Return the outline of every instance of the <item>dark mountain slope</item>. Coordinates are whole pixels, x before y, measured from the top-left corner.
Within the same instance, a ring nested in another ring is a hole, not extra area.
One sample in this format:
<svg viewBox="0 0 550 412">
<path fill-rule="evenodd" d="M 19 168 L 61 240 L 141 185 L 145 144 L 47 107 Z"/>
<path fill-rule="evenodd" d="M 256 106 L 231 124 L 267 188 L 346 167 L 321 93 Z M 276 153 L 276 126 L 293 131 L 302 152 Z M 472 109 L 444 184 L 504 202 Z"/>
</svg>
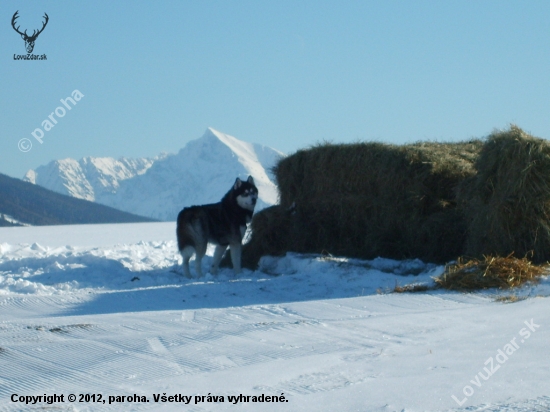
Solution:
<svg viewBox="0 0 550 412">
<path fill-rule="evenodd" d="M 62 195 L 33 184 L 1 174 L 0 175 L 0 214 L 10 215 L 16 221 L 32 225 L 86 224 L 95 223 L 115 223 L 150 222 L 155 220 L 121 211 L 113 208 L 84 200 Z M 0 217 L 0 226 L 12 226 L 13 224 Z"/>
</svg>

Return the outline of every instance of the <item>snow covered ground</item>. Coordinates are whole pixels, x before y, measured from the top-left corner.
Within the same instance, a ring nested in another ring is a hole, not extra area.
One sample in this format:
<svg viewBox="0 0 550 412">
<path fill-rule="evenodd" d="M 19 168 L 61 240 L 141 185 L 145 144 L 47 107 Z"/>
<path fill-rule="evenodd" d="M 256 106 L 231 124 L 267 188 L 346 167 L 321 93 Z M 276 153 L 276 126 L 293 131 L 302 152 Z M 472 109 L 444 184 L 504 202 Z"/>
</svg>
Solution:
<svg viewBox="0 0 550 412">
<path fill-rule="evenodd" d="M 465 294 L 437 291 L 409 294 L 389 293 L 397 284 L 430 283 L 444 268 L 418 261 L 397 261 L 379 258 L 371 261 L 298 255 L 262 259 L 260 270 L 234 277 L 230 269 L 222 269 L 219 276 L 188 280 L 179 273 L 174 222 L 133 224 L 0 228 L 0 411 L 35 410 L 84 411 L 120 410 L 269 411 L 550 411 L 547 344 L 550 340 L 549 280 L 516 292 L 527 299 L 507 304 L 495 301 L 502 291 Z"/>
</svg>

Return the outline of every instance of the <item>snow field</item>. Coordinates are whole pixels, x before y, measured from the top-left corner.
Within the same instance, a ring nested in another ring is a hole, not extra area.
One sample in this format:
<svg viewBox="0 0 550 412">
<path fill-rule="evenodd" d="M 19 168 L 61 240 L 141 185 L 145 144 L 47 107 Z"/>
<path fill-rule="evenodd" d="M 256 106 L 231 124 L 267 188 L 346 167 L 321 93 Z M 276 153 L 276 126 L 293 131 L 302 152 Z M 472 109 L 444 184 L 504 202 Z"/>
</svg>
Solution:
<svg viewBox="0 0 550 412">
<path fill-rule="evenodd" d="M 414 260 L 398 261 L 380 258 L 369 261 L 296 254 L 263 258 L 258 271 L 247 271 L 235 278 L 231 269 L 222 269 L 216 278 L 209 274 L 200 279 L 183 278 L 175 241 L 174 222 L 113 225 L 93 225 L 0 229 L 0 411 L 50 409 L 68 411 L 132 410 L 249 411 L 507 411 L 549 410 L 546 344 L 550 337 L 547 281 L 521 289 L 517 294 L 527 299 L 509 305 L 493 301 L 500 291 L 466 294 L 438 291 L 410 294 L 389 293 L 397 284 L 432 283 L 432 277 L 442 273 L 443 267 Z M 64 403 L 27 405 L 11 401 L 12 396 L 55 395 L 64 394 Z M 68 394 L 100 394 L 104 402 L 68 402 Z M 502 364 L 497 357 L 514 338 L 518 347 Z M 265 396 L 284 396 L 285 402 L 265 402 Z M 205 272 L 210 262 L 211 253 L 203 262 Z M 264 395 L 264 403 L 250 400 Z M 176 399 L 190 399 L 187 405 Z M 531 332 L 528 339 L 521 329 Z"/>
</svg>

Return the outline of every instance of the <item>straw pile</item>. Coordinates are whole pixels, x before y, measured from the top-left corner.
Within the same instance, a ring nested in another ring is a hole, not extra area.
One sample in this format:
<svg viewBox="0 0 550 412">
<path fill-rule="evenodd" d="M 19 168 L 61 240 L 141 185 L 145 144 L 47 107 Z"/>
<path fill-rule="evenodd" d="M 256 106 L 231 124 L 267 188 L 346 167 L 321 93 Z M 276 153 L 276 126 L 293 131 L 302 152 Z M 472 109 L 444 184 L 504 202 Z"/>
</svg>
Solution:
<svg viewBox="0 0 550 412">
<path fill-rule="evenodd" d="M 468 230 L 465 253 L 470 256 L 479 257 L 489 255 L 507 256 L 511 253 L 521 256 L 530 253 L 534 262 L 541 263 L 550 260 L 550 145 L 548 141 L 530 136 L 516 126 L 512 126 L 508 131 L 494 133 L 489 136 L 475 164 L 477 174 L 466 180 L 461 184 L 458 197 L 463 208 L 468 226 Z"/>
<path fill-rule="evenodd" d="M 376 143 L 362 143 L 338 145 L 324 144 L 300 151 L 280 161 L 274 170 L 280 193 L 280 204 L 257 213 L 252 222 L 252 239 L 243 249 L 243 264 L 254 269 L 262 255 L 281 255 L 288 251 L 307 253 L 326 253 L 368 259 L 380 256 L 397 259 L 416 258 L 437 263 L 445 263 L 463 255 L 479 258 L 483 256 L 525 256 L 529 253 L 534 264 L 550 261 L 550 143 L 527 134 L 515 125 L 508 130 L 493 133 L 487 139 L 456 143 L 421 143 L 399 146 Z M 293 204 L 297 205 L 291 213 L 288 208 Z"/>
<path fill-rule="evenodd" d="M 475 174 L 474 162 L 482 146 L 480 140 L 458 143 L 422 143 L 400 146 L 377 143 L 362 143 L 337 145 L 325 144 L 300 151 L 280 161 L 274 170 L 280 193 L 280 204 L 256 214 L 252 223 L 252 239 L 243 249 L 243 264 L 254 268 L 262 254 L 279 255 L 289 251 L 308 253 L 325 253 L 368 259 L 380 256 L 399 259 L 416 258 L 433 262 L 445 262 L 460 255 L 465 241 L 466 223 L 461 211 L 457 207 L 456 188 L 463 180 Z M 294 213 L 286 212 L 293 202 L 296 206 Z"/>
<path fill-rule="evenodd" d="M 507 289 L 520 286 L 527 282 L 537 282 L 541 276 L 547 274 L 548 265 L 534 265 L 530 260 L 525 257 L 521 259 L 510 256 L 505 257 L 485 256 L 481 259 L 465 260 L 461 258 L 454 264 L 447 265 L 444 273 L 439 277 L 435 279 L 437 285 L 450 290 L 467 291 L 482 289 L 494 288 Z"/>
</svg>

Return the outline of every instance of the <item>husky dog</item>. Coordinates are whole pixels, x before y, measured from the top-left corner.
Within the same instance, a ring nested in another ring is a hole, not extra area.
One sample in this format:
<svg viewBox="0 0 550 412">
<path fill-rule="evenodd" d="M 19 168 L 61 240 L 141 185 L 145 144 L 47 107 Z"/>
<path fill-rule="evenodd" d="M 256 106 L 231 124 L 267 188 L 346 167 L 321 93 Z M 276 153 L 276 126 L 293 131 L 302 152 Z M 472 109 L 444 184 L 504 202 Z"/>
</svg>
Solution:
<svg viewBox="0 0 550 412">
<path fill-rule="evenodd" d="M 196 253 L 195 268 L 198 278 L 202 276 L 201 261 L 206 252 L 208 242 L 216 245 L 211 270 L 211 274 L 217 274 L 219 264 L 228 246 L 230 247 L 231 258 L 235 274 L 241 273 L 241 261 L 242 239 L 246 230 L 246 226 L 251 220 L 258 196 L 258 190 L 251 175 L 245 182 L 237 178 L 232 187 L 219 203 L 210 204 L 185 208 L 179 213 L 177 220 L 177 231 L 178 249 L 183 258 L 184 275 L 190 278 L 189 261 L 193 254 Z"/>
</svg>

